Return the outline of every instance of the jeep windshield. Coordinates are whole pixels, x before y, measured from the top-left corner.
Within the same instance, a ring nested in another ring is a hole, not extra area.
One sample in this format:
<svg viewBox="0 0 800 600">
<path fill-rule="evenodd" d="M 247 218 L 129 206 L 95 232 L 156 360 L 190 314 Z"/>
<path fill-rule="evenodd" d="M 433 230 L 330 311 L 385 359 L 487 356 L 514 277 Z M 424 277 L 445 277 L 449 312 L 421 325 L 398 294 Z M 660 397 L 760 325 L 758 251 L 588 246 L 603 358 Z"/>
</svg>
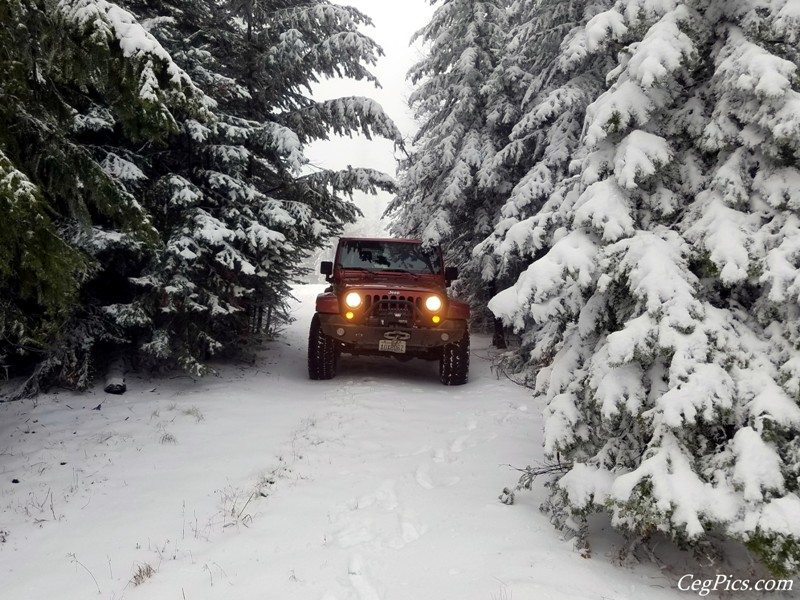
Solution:
<svg viewBox="0 0 800 600">
<path fill-rule="evenodd" d="M 426 249 L 419 243 L 366 240 L 348 240 L 340 242 L 340 250 L 336 267 L 343 269 L 358 270 L 373 272 L 387 272 L 434 275 L 441 274 L 441 263 L 439 249 L 435 248 Z"/>
</svg>

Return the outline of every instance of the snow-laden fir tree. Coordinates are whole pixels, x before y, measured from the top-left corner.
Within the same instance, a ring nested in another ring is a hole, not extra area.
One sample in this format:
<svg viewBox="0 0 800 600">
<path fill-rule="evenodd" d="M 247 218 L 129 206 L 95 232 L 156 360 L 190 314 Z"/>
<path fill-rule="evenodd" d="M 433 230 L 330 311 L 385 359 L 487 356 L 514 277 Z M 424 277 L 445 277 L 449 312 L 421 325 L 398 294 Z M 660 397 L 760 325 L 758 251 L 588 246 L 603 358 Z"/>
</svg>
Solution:
<svg viewBox="0 0 800 600">
<path fill-rule="evenodd" d="M 375 80 L 366 67 L 375 62 L 380 49 L 357 28 L 369 20 L 356 10 L 317 0 L 282 2 L 256 0 L 213 3 L 187 0 L 167 3 L 136 3 L 137 11 L 178 62 L 217 104 L 210 124 L 187 118 L 167 149 L 158 149 L 143 157 L 150 180 L 144 191 L 145 204 L 152 212 L 165 249 L 130 280 L 141 290 L 128 301 L 110 307 L 121 324 L 140 329 L 139 349 L 157 361 L 176 357 L 184 368 L 201 374 L 206 357 L 235 349 L 245 333 L 273 327 L 288 298 L 291 282 L 303 273 L 303 258 L 359 215 L 355 205 L 344 196 L 356 191 L 394 190 L 392 179 L 371 170 L 319 171 L 304 175 L 303 144 L 332 134 L 380 135 L 400 142 L 398 130 L 373 100 L 349 97 L 319 103 L 310 97 L 310 85 L 320 78 L 342 76 Z"/>
<path fill-rule="evenodd" d="M 155 233 L 146 211 L 114 174 L 121 164 L 112 156 L 99 157 L 83 138 L 83 131 L 105 130 L 115 139 L 141 145 L 161 142 L 178 129 L 178 113 L 202 119 L 208 116 L 205 96 L 153 38 L 120 6 L 101 0 L 51 0 L 40 2 L 10 0 L 0 4 L 0 154 L 0 208 L 4 217 L 0 245 L 0 360 L 15 369 L 27 360 L 40 361 L 39 368 L 20 393 L 35 392 L 40 379 L 49 374 L 77 387 L 88 384 L 90 356 L 98 340 L 118 338 L 116 328 L 86 296 L 86 287 L 103 269 L 102 252 L 112 247 L 144 248 L 155 243 Z"/>
<path fill-rule="evenodd" d="M 367 169 L 307 172 L 302 145 L 333 133 L 379 135 L 399 141 L 398 131 L 376 103 L 364 97 L 315 102 L 308 87 L 319 78 L 341 76 L 374 80 L 368 69 L 381 50 L 357 29 L 368 17 L 353 9 L 317 0 L 153 3 L 139 0 L 115 4 L 102 0 L 64 0 L 39 3 L 16 1 L 0 5 L 0 33 L 6 53 L 1 56 L 0 192 L 17 226 L 2 234 L 1 260 L 3 357 L 20 352 L 44 360 L 27 390 L 52 371 L 61 369 L 62 381 L 81 387 L 89 382 L 91 359 L 125 345 L 152 364 L 169 365 L 176 362 L 194 373 L 202 372 L 205 357 L 234 348 L 246 332 L 265 328 L 271 316 L 284 308 L 292 279 L 302 272 L 302 257 L 356 218 L 358 211 L 345 196 L 354 190 L 394 189 L 390 178 Z"/>
<path fill-rule="evenodd" d="M 797 316 L 800 291 L 800 91 L 797 44 L 800 39 L 800 6 L 790 0 L 619 0 L 612 8 L 591 16 L 582 31 L 565 39 L 560 60 L 566 63 L 592 55 L 616 58 L 616 66 L 606 74 L 608 86 L 588 107 L 581 142 L 571 170 L 579 177 L 556 186 L 546 209 L 529 222 L 533 247 L 548 243 L 548 252 L 489 304 L 493 311 L 526 335 L 525 358 L 537 374 L 536 393 L 546 398 L 545 452 L 569 469 L 552 487 L 554 507 L 573 526 L 590 511 L 609 509 L 615 525 L 639 537 L 660 530 L 691 544 L 716 533 L 746 542 L 777 573 L 800 571 L 800 321 Z"/>
<path fill-rule="evenodd" d="M 478 265 L 470 259 L 472 248 L 491 232 L 501 200 L 510 190 L 504 173 L 494 165 L 497 153 L 505 144 L 509 128 L 518 115 L 515 107 L 508 101 L 503 79 L 498 68 L 498 53 L 504 44 L 507 0 L 444 0 L 436 9 L 429 23 L 413 36 L 427 44 L 425 57 L 410 70 L 409 77 L 416 87 L 409 100 L 420 127 L 413 141 L 413 149 L 407 159 L 401 162 L 398 193 L 386 210 L 392 221 L 392 232 L 403 236 L 418 237 L 431 244 L 442 244 L 449 263 L 459 265 L 463 271 L 459 287 L 478 304 L 488 300 Z"/>
<path fill-rule="evenodd" d="M 586 21 L 612 4 L 612 0 L 516 0 L 508 9 L 509 29 L 499 67 L 499 74 L 516 113 L 509 111 L 507 115 L 514 118 L 506 143 L 494 158 L 494 167 L 511 188 L 496 216 L 492 233 L 474 248 L 474 264 L 480 268 L 481 278 L 490 285 L 495 282 L 499 289 L 513 283 L 531 257 L 539 257 L 548 246 L 544 227 L 530 227 L 547 200 L 564 179 L 570 177 L 569 165 L 579 144 L 586 106 L 603 89 L 605 72 L 610 62 L 608 57 L 595 54 L 564 60 L 561 56 L 561 43 L 566 38 L 581 34 Z M 547 212 L 557 219 L 558 196 L 553 196 Z M 508 360 L 516 362 L 516 357 L 509 355 Z"/>
</svg>

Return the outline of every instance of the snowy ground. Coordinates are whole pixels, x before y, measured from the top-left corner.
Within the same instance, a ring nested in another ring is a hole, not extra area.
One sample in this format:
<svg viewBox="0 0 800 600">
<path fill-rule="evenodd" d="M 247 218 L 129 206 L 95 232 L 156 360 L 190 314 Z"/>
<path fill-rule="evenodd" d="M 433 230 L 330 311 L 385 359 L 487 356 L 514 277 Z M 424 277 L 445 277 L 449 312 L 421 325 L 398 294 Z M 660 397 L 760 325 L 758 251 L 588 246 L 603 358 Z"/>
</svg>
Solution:
<svg viewBox="0 0 800 600">
<path fill-rule="evenodd" d="M 544 490 L 518 493 L 515 506 L 501 505 L 496 496 L 518 478 L 506 465 L 525 466 L 540 457 L 541 407 L 534 405 L 527 391 L 491 373 L 487 339 L 474 337 L 470 384 L 450 389 L 438 383 L 435 363 L 344 358 L 336 380 L 309 382 L 305 368 L 306 334 L 319 285 L 298 288 L 297 320 L 254 367 L 224 366 L 218 376 L 195 382 L 184 377 L 155 380 L 129 379 L 129 393 L 48 394 L 33 402 L 0 405 L 0 597 L 11 599 L 150 599 L 435 600 L 660 599 L 696 596 L 676 589 L 679 572 L 649 564 L 619 565 L 617 539 L 605 532 L 595 536 L 590 558 L 584 558 L 556 533 L 538 509 Z"/>
</svg>

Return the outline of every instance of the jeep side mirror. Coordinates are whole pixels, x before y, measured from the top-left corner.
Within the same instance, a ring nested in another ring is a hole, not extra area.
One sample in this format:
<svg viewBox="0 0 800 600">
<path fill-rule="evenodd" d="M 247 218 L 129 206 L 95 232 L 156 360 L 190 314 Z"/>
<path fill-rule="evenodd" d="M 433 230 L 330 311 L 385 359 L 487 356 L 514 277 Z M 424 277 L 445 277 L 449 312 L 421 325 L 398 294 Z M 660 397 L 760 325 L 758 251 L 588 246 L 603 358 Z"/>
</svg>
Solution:
<svg viewBox="0 0 800 600">
<path fill-rule="evenodd" d="M 458 279 L 459 275 L 457 267 L 446 267 L 444 272 L 446 284 L 449 286 L 452 281 Z"/>
<path fill-rule="evenodd" d="M 320 265 L 320 273 L 324 275 L 328 276 L 332 275 L 333 271 L 333 261 L 322 261 Z"/>
</svg>

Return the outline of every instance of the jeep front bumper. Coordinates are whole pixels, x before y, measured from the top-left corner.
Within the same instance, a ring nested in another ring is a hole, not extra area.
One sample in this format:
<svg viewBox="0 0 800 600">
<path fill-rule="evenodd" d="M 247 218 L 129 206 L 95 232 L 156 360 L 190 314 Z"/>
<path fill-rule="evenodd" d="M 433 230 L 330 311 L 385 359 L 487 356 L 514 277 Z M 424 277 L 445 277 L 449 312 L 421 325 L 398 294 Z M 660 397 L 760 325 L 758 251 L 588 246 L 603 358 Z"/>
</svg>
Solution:
<svg viewBox="0 0 800 600">
<path fill-rule="evenodd" d="M 399 325 L 378 326 L 352 322 L 347 320 L 338 314 L 319 314 L 320 322 L 323 333 L 328 336 L 356 349 L 363 350 L 378 351 L 380 340 L 402 340 L 406 342 L 407 353 L 422 352 L 461 340 L 467 330 L 465 320 L 445 320 L 434 327 L 410 327 Z"/>
</svg>

